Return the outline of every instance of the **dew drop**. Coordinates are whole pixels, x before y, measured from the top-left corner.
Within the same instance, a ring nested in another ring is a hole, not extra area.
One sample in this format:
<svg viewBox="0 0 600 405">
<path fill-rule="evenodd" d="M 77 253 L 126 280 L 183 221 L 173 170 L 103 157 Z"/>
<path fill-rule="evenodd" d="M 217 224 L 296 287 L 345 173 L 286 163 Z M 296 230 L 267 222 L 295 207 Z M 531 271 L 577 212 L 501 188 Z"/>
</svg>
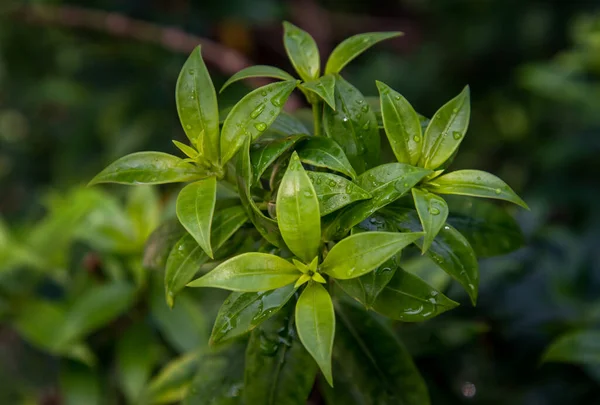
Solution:
<svg viewBox="0 0 600 405">
<path fill-rule="evenodd" d="M 395 95 L 395 99 L 399 101 L 401 98 L 398 94 L 396 97 Z"/>
<path fill-rule="evenodd" d="M 267 95 L 267 92 L 266 91 L 262 91 L 261 94 L 263 97 Z"/>
<path fill-rule="evenodd" d="M 462 136 L 463 135 L 459 132 L 455 131 L 454 133 L 453 131 L 453 137 L 455 140 L 459 140 Z"/>
<path fill-rule="evenodd" d="M 440 214 L 440 210 L 438 208 L 434 207 L 430 207 L 429 209 L 429 213 L 435 216 L 435 215 L 439 215 Z"/>
<path fill-rule="evenodd" d="M 195 70 L 193 69 L 189 69 L 188 72 L 190 75 L 194 75 L 195 74 Z"/>
<path fill-rule="evenodd" d="M 320 177 L 317 177 L 315 182 L 316 182 L 317 185 L 320 185 L 322 181 Z"/>
<path fill-rule="evenodd" d="M 365 105 L 361 107 L 361 109 L 364 113 L 368 112 L 369 108 L 369 106 L 367 105 Z"/>
<path fill-rule="evenodd" d="M 403 184 L 405 188 L 408 188 L 409 186 L 409 184 L 407 183 L 405 183 Z"/>
<path fill-rule="evenodd" d="M 368 121 L 363 125 L 362 129 L 365 130 L 369 129 L 370 121 Z"/>
<path fill-rule="evenodd" d="M 416 135 L 413 137 L 413 141 L 418 143 L 418 141 L 419 143 L 421 139 L 420 136 Z"/>
<path fill-rule="evenodd" d="M 348 117 L 345 117 L 341 120 L 344 122 L 348 122 L 349 118 L 348 120 Z"/>
<path fill-rule="evenodd" d="M 330 180 L 328 184 L 329 184 L 330 187 L 335 187 L 337 183 L 333 180 Z"/>
<path fill-rule="evenodd" d="M 480 181 L 481 180 L 481 176 L 477 176 L 477 180 Z"/>
<path fill-rule="evenodd" d="M 346 190 L 345 188 L 346 193 L 350 194 L 351 193 L 353 188 L 352 185 L 353 184 L 349 184 L 346 186 Z"/>
<path fill-rule="evenodd" d="M 305 191 L 303 194 L 304 196 L 308 198 L 312 197 L 312 195 L 309 191 Z"/>
<path fill-rule="evenodd" d="M 357 99 L 356 102 L 358 104 L 363 104 L 364 100 L 360 99 Z"/>
<path fill-rule="evenodd" d="M 254 119 L 258 117 L 265 109 L 265 104 L 260 104 L 251 112 L 250 117 Z"/>
<path fill-rule="evenodd" d="M 191 129 L 192 127 L 192 126 L 188 124 L 187 126 L 186 124 L 186 128 L 188 129 Z"/>
<path fill-rule="evenodd" d="M 456 113 L 454 114 L 458 113 L 458 108 L 454 108 L 453 111 L 453 113 Z"/>
<path fill-rule="evenodd" d="M 500 188 L 496 188 L 498 189 L 495 189 L 495 193 L 498 195 L 501 194 L 502 190 Z"/>
<path fill-rule="evenodd" d="M 360 119 L 362 115 L 359 113 L 357 113 L 356 116 L 357 119 Z"/>
<path fill-rule="evenodd" d="M 259 122 L 260 123 L 255 123 L 254 126 L 258 131 L 262 132 L 266 130 L 267 129 L 267 125 L 265 123 Z"/>
</svg>

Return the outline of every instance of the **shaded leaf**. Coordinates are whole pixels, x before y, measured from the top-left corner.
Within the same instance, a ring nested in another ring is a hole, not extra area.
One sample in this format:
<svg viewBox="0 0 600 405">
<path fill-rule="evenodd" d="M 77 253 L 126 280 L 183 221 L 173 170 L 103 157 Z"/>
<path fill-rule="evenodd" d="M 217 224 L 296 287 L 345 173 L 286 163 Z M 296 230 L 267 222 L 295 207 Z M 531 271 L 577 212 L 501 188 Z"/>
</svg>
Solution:
<svg viewBox="0 0 600 405">
<path fill-rule="evenodd" d="M 335 93 L 335 76 L 331 74 L 327 74 L 315 80 L 304 82 L 306 83 L 301 84 L 301 87 L 313 93 L 323 100 L 333 109 L 335 109 L 335 101 L 334 97 Z"/>
<path fill-rule="evenodd" d="M 356 177 L 356 173 L 353 168 L 341 147 L 332 139 L 321 137 L 312 137 L 303 142 L 297 150 L 299 156 L 302 162 L 313 166 L 326 168 L 346 175 L 354 179 Z"/>
<path fill-rule="evenodd" d="M 371 195 L 350 181 L 340 176 L 328 173 L 314 172 L 307 172 L 308 176 L 311 180 L 319 202 L 319 207 L 320 215 L 323 216 L 335 211 L 353 202 L 371 198 Z"/>
<path fill-rule="evenodd" d="M 168 362 L 149 383 L 142 395 L 141 403 L 158 404 L 166 404 L 180 401 L 184 399 L 198 367 L 200 363 L 201 354 L 197 352 L 189 352 Z"/>
<path fill-rule="evenodd" d="M 285 81 L 294 80 L 296 79 L 288 73 L 283 70 L 276 67 L 265 65 L 253 65 L 255 66 L 250 66 L 239 71 L 233 75 L 224 83 L 219 92 L 223 92 L 228 86 L 235 82 L 249 78 L 260 77 L 266 77 L 278 79 Z"/>
<path fill-rule="evenodd" d="M 579 364 L 594 365 L 600 364 L 600 331 L 591 329 L 586 330 L 580 330 L 566 333 L 554 341 L 547 349 L 543 356 L 543 362 L 558 362 Z"/>
<path fill-rule="evenodd" d="M 250 156 L 253 172 L 253 183 L 257 182 L 269 166 L 271 166 L 276 160 L 297 143 L 306 138 L 307 135 L 298 134 L 300 135 L 292 135 L 283 137 L 279 136 L 272 136 L 266 135 L 256 143 L 252 145 Z"/>
</svg>

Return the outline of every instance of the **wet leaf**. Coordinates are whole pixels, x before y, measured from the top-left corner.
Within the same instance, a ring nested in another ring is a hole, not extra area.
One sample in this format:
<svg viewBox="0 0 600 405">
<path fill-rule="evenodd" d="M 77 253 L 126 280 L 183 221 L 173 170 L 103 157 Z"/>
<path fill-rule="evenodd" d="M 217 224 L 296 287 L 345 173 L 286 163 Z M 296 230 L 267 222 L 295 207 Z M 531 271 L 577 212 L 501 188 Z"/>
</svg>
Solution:
<svg viewBox="0 0 600 405">
<path fill-rule="evenodd" d="M 371 33 L 364 33 L 352 36 L 346 39 L 336 46 L 329 57 L 325 70 L 326 73 L 338 73 L 350 62 L 372 46 L 384 40 L 404 35 L 402 32 L 373 32 Z"/>
<path fill-rule="evenodd" d="M 252 145 L 250 156 L 252 164 L 253 177 L 254 177 L 253 183 L 256 183 L 267 169 L 269 167 L 282 155 L 300 141 L 306 138 L 308 135 L 292 135 L 283 137 L 279 136 L 272 136 L 266 135 L 258 141 L 259 142 Z"/>
<path fill-rule="evenodd" d="M 341 147 L 332 139 L 321 137 L 311 137 L 302 143 L 297 150 L 299 157 L 302 162 L 313 166 L 325 168 L 344 174 L 354 179 L 356 177 L 356 173 L 353 168 Z"/>
<path fill-rule="evenodd" d="M 328 74 L 323 76 L 316 80 L 308 81 L 300 85 L 304 89 L 314 94 L 323 100 L 333 109 L 335 109 L 335 101 L 334 97 L 335 93 L 335 76 L 331 74 Z"/>
<path fill-rule="evenodd" d="M 250 78 L 261 77 L 266 77 L 278 79 L 285 81 L 295 80 L 295 78 L 288 73 L 283 70 L 276 67 L 265 65 L 255 65 L 243 69 L 239 71 L 229 78 L 223 85 L 220 90 L 220 93 L 224 91 L 228 86 L 235 82 L 246 79 Z"/>
<path fill-rule="evenodd" d="M 422 247 L 422 252 L 425 253 L 429 248 L 435 237 L 443 226 L 445 225 L 449 211 L 448 206 L 444 199 L 432 193 L 417 188 L 413 188 L 412 193 L 415 206 L 425 233 L 425 235 Z"/>
<path fill-rule="evenodd" d="M 371 198 L 370 194 L 363 190 L 355 184 L 343 177 L 328 173 L 314 172 L 307 172 L 308 176 L 312 182 L 314 188 L 319 202 L 319 207 L 320 215 L 323 216 L 340 209 L 347 205 L 357 201 Z"/>
<path fill-rule="evenodd" d="M 319 51 L 315 42 L 311 35 L 294 25 L 288 22 L 283 22 L 284 31 L 283 40 L 286 52 L 292 64 L 299 75 L 303 80 L 307 82 L 318 78 L 320 73 L 320 60 Z"/>
</svg>

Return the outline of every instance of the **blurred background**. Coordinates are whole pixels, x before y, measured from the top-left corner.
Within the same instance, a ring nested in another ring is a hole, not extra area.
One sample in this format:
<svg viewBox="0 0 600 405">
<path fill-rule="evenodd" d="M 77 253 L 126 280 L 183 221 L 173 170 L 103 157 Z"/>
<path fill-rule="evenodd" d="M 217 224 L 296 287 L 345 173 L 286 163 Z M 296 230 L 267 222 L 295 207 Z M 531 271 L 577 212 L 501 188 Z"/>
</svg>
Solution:
<svg viewBox="0 0 600 405">
<path fill-rule="evenodd" d="M 480 300 L 476 308 L 466 305 L 420 325 L 398 325 L 398 333 L 410 349 L 429 386 L 433 404 L 600 404 L 600 158 L 600 3 L 592 0 L 390 0 L 374 1 L 308 0 L 231 0 L 209 1 L 177 0 L 49 0 L 26 1 L 2 0 L 0 4 L 0 404 L 126 403 L 138 394 L 150 375 L 191 350 L 207 340 L 219 299 L 189 294 L 175 314 L 165 314 L 160 278 L 146 273 L 139 264 L 147 235 L 170 211 L 170 188 L 135 191 L 124 187 L 82 188 L 92 176 L 115 158 L 134 151 L 153 150 L 177 153 L 170 139 L 184 140 L 175 109 L 174 87 L 180 69 L 190 51 L 200 42 L 217 90 L 230 75 L 250 64 L 270 64 L 291 71 L 282 43 L 282 20 L 290 21 L 314 35 L 324 59 L 337 43 L 353 34 L 371 31 L 401 30 L 405 36 L 378 45 L 344 69 L 344 76 L 366 95 L 377 95 L 375 79 L 383 81 L 404 95 L 420 113 L 428 116 L 469 83 L 472 94 L 472 123 L 452 168 L 473 168 L 490 171 L 505 180 L 532 207 L 530 212 L 507 207 L 523 229 L 524 247 L 508 255 L 481 260 Z M 97 292 L 109 302 L 122 301 L 100 319 L 92 319 L 75 333 L 85 345 L 67 349 L 49 343 L 54 322 L 81 318 L 97 304 L 83 298 L 106 286 L 109 279 L 113 290 Z M 220 98 L 220 107 L 231 105 L 248 90 L 247 83 L 233 85 Z M 129 228 L 118 244 L 108 237 L 106 218 L 111 218 L 111 230 Z M 133 369 L 143 376 L 121 388 L 118 376 Z M 161 396 L 163 404 L 178 400 L 176 384 Z M 450 297 L 467 303 L 458 286 L 447 286 Z M 131 293 L 123 279 L 146 287 Z M 165 258 L 147 256 L 144 263 L 157 265 Z M 287 108 L 304 107 L 299 96 Z M 139 354 L 126 356 L 136 346 Z"/>
</svg>

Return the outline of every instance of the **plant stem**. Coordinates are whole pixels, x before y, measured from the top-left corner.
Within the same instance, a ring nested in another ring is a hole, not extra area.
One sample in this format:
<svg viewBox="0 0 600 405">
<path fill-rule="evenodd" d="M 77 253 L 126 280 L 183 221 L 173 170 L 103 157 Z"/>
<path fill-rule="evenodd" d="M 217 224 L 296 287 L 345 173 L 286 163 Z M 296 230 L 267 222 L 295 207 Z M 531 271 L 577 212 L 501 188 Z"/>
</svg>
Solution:
<svg viewBox="0 0 600 405">
<path fill-rule="evenodd" d="M 312 104 L 313 119 L 314 125 L 314 135 L 317 136 L 322 136 L 322 113 L 321 115 L 322 107 L 322 102 L 320 101 L 316 101 L 316 102 Z"/>
</svg>

